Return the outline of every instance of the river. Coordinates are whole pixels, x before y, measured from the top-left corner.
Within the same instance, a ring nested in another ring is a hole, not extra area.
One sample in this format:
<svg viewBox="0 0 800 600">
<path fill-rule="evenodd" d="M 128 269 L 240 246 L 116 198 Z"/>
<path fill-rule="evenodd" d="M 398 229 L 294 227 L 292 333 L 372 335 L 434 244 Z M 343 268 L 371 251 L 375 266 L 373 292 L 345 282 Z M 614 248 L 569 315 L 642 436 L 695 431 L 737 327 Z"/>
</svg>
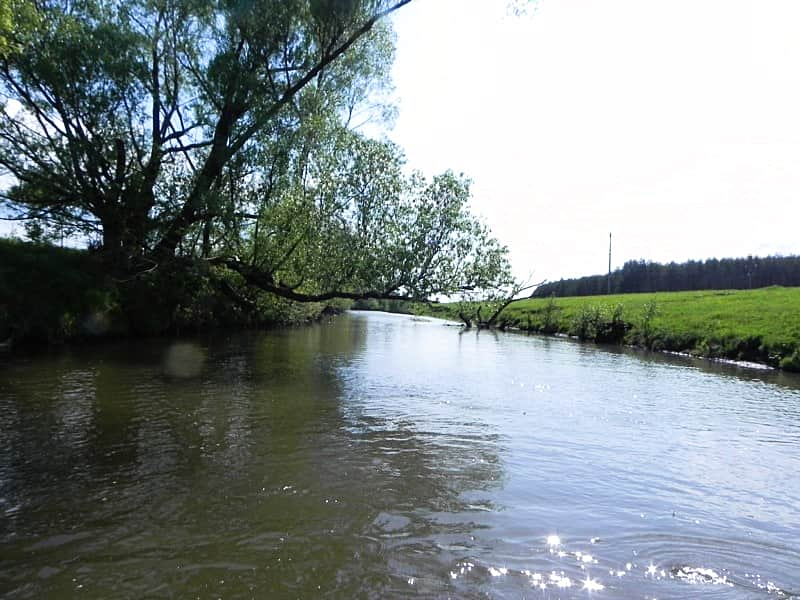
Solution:
<svg viewBox="0 0 800 600">
<path fill-rule="evenodd" d="M 356 311 L 310 327 L 202 340 L 131 342 L 79 348 L 43 357 L 0 357 L 0 596 L 11 598 L 688 598 L 783 598 L 800 594 L 800 379 L 796 376 L 580 344 L 569 340 L 510 333 L 463 332 L 440 321 Z"/>
</svg>

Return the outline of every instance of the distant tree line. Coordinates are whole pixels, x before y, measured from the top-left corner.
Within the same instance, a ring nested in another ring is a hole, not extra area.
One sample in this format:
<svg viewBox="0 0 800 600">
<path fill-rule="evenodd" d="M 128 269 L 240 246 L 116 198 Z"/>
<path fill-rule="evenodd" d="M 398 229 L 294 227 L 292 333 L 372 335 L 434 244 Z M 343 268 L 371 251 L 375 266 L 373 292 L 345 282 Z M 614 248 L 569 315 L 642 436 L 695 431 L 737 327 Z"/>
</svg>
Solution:
<svg viewBox="0 0 800 600">
<path fill-rule="evenodd" d="M 800 256 L 779 256 L 757 257 L 749 256 L 745 258 L 710 259 L 702 261 L 691 260 L 684 263 L 671 262 L 666 264 L 641 260 L 632 260 L 625 263 L 623 267 L 612 272 L 610 278 L 610 293 L 628 293 L 722 289 L 748 289 L 777 285 L 790 287 L 800 285 Z M 554 295 L 558 297 L 601 295 L 609 292 L 609 275 L 594 275 L 571 279 L 564 279 L 539 286 L 531 296 L 544 297 Z"/>
</svg>

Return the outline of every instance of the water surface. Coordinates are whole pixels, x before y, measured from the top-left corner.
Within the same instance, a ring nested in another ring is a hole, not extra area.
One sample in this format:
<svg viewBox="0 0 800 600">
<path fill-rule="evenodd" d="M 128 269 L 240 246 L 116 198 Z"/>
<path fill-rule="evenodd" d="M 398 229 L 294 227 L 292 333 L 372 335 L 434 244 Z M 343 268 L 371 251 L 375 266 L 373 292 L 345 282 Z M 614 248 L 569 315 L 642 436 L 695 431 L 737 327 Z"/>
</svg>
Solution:
<svg viewBox="0 0 800 600">
<path fill-rule="evenodd" d="M 784 598 L 800 593 L 800 384 L 797 377 L 582 345 L 566 340 L 522 335 L 465 332 L 436 321 L 375 313 L 354 313 L 313 327 L 203 341 L 129 343 L 82 349 L 36 359 L 7 357 L 0 362 L 0 595 L 10 598 L 77 597 L 94 598 L 443 597 L 466 598 Z"/>
</svg>

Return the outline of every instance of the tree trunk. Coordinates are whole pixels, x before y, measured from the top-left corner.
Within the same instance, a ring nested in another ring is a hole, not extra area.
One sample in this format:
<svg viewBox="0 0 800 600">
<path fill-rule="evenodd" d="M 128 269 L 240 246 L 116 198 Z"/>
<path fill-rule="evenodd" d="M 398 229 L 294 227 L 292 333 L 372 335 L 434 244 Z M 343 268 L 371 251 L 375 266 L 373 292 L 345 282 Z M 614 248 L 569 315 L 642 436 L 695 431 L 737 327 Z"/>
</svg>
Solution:
<svg viewBox="0 0 800 600">
<path fill-rule="evenodd" d="M 118 214 L 114 213 L 105 215 L 101 218 L 102 229 L 103 233 L 102 250 L 104 261 L 108 263 L 114 273 L 124 269 L 125 264 L 124 255 L 123 233 L 124 229 Z"/>
<path fill-rule="evenodd" d="M 206 218 L 203 224 L 203 229 L 202 250 L 201 248 L 202 257 L 208 259 L 211 255 L 211 218 Z"/>
</svg>

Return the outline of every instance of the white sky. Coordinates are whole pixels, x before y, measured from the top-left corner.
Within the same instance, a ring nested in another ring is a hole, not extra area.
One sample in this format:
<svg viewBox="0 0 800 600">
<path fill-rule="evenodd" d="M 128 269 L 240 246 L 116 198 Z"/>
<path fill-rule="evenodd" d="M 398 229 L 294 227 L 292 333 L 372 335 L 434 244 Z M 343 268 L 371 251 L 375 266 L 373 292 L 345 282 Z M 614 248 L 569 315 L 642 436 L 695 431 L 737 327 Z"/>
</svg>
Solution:
<svg viewBox="0 0 800 600">
<path fill-rule="evenodd" d="M 800 0 L 540 0 L 535 11 L 522 18 L 508 15 L 509 0 L 415 0 L 394 16 L 398 50 L 393 74 L 400 114 L 390 137 L 404 148 L 410 165 L 431 175 L 449 168 L 473 178 L 473 205 L 510 249 L 515 272 L 523 277 L 532 272 L 536 280 L 602 273 L 607 269 L 608 233 L 613 232 L 613 267 L 641 258 L 663 262 L 714 257 L 800 253 Z"/>
</svg>

